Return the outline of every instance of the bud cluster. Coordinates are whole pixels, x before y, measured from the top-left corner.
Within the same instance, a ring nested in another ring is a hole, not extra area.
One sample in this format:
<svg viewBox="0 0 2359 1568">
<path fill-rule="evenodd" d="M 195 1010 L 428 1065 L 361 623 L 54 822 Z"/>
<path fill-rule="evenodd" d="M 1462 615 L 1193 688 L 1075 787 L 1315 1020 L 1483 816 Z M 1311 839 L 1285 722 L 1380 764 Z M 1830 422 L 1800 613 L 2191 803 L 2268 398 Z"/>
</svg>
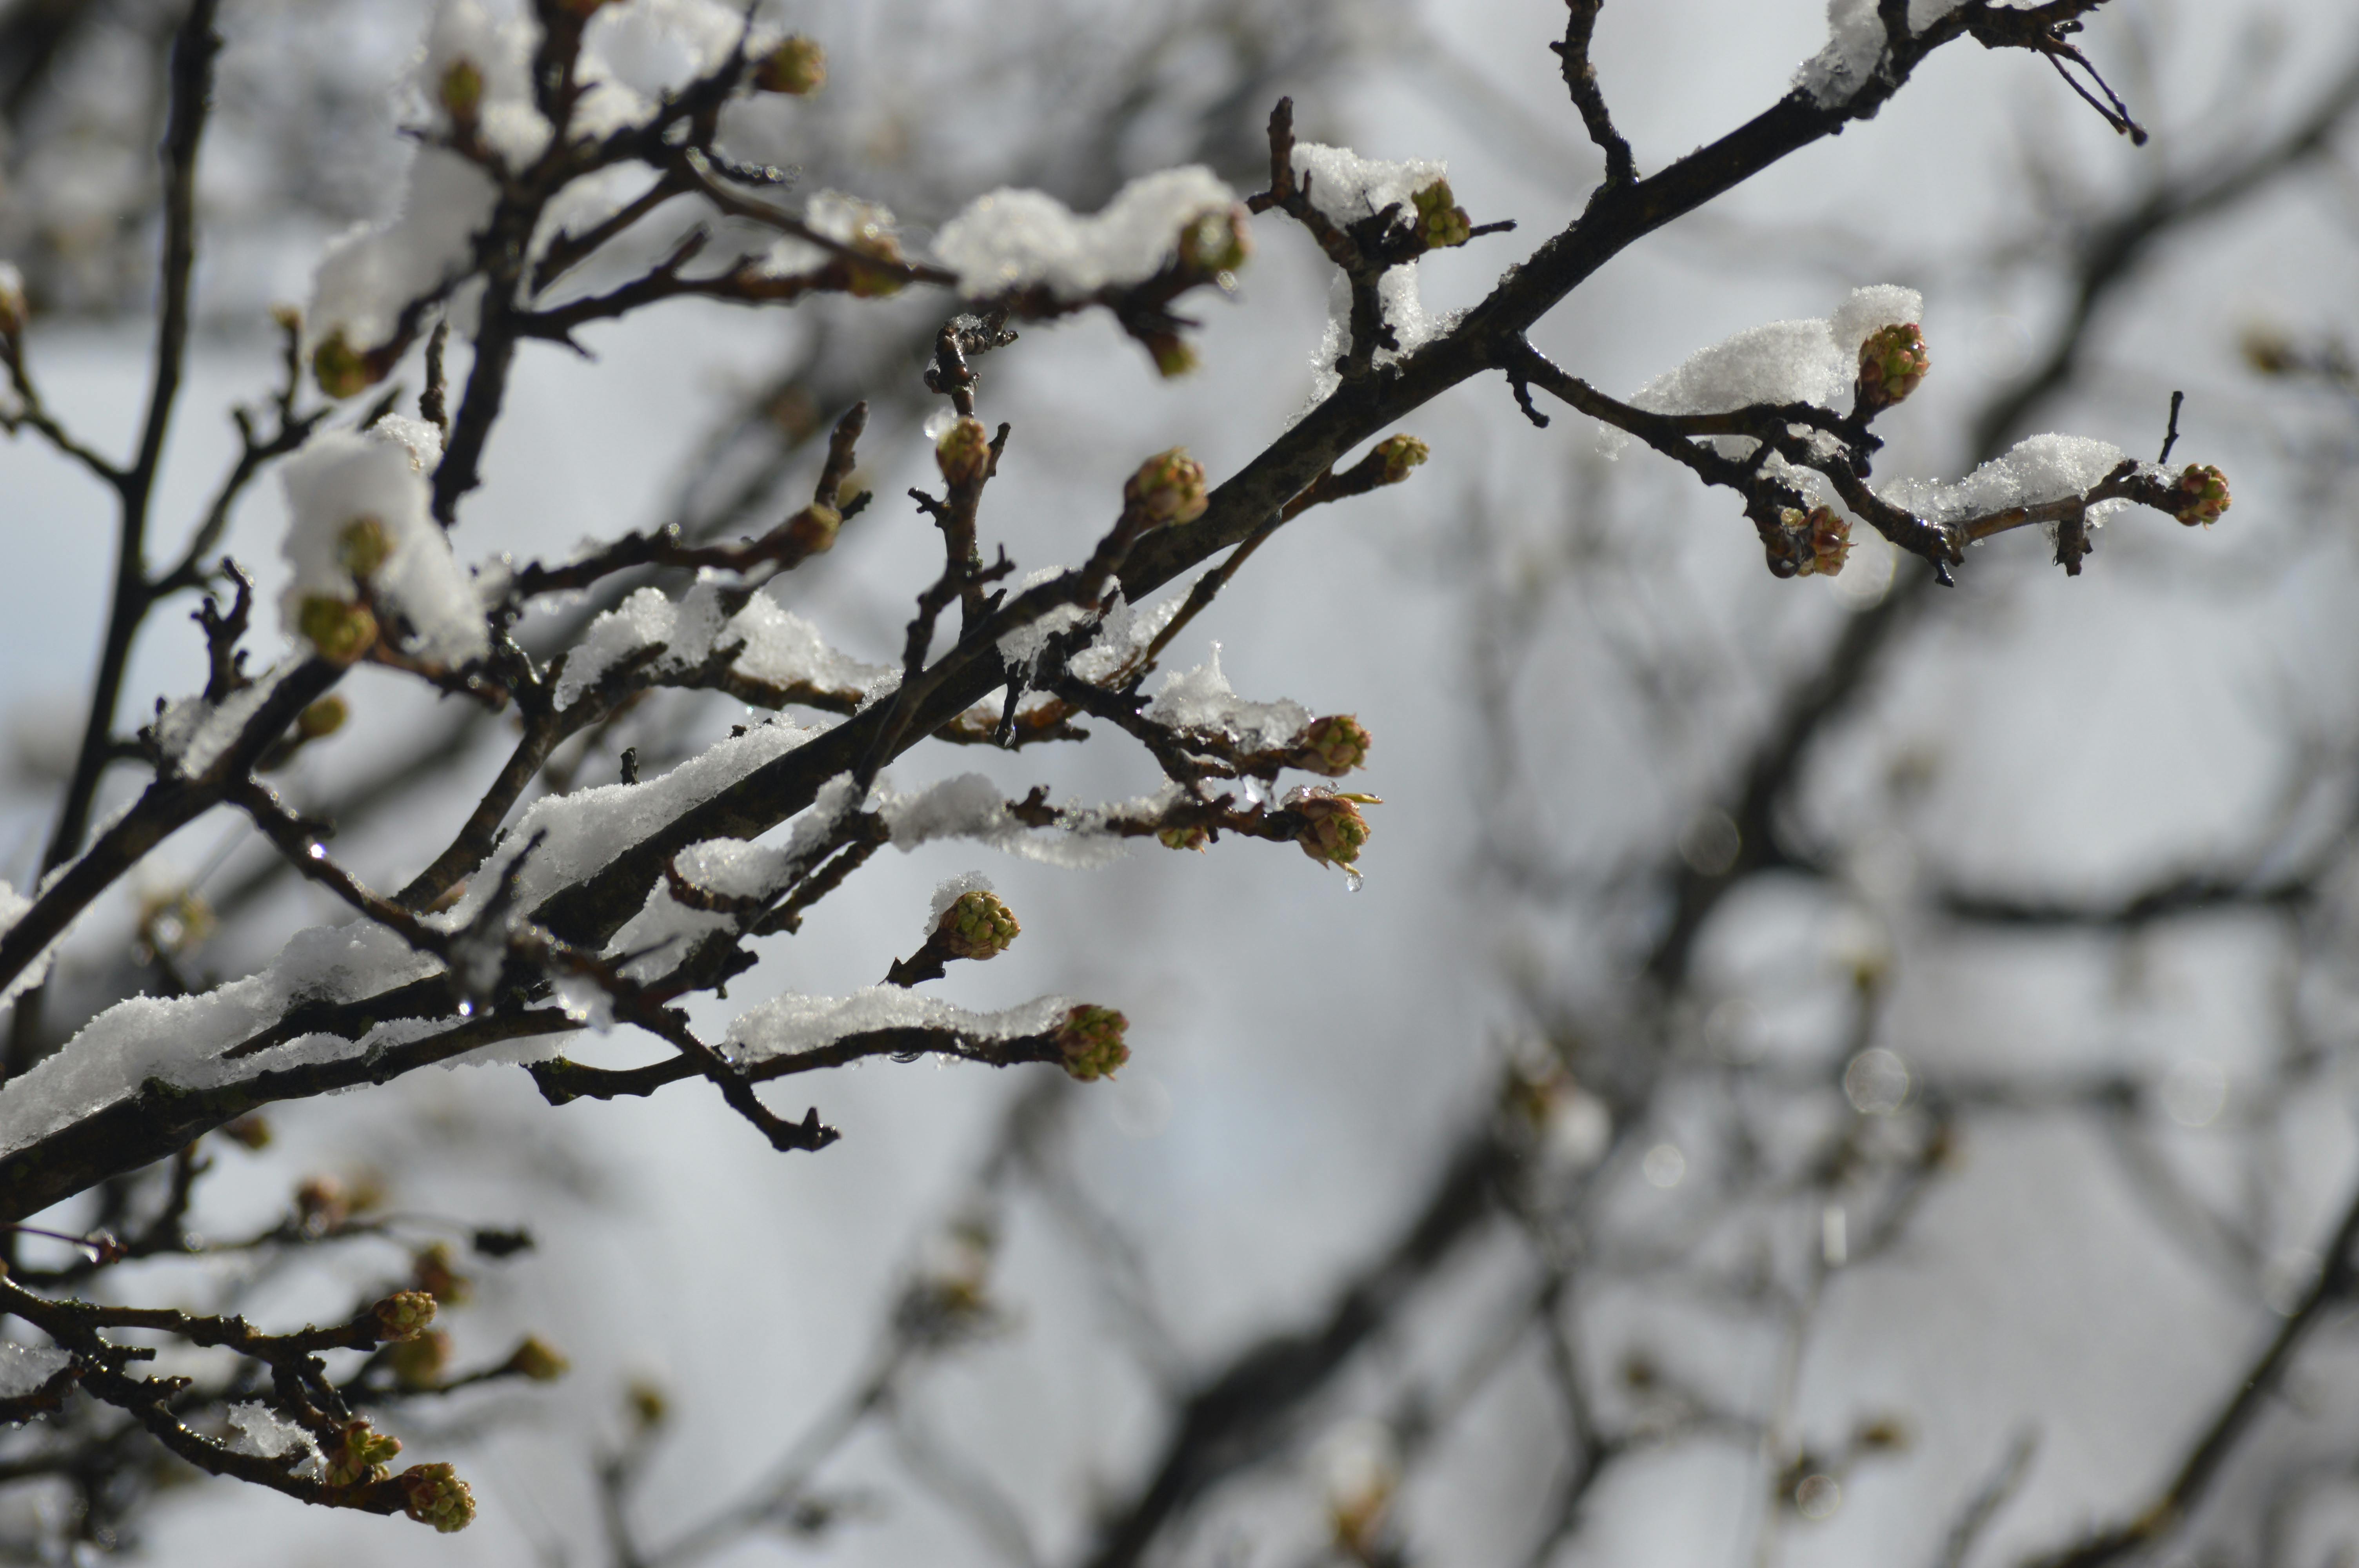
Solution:
<svg viewBox="0 0 2359 1568">
<path fill-rule="evenodd" d="M 450 1533 L 464 1529 L 475 1518 L 475 1506 L 469 1485 L 459 1477 L 453 1466 L 444 1462 L 412 1466 L 397 1479 L 403 1494 L 405 1514 L 414 1520 L 432 1526 L 438 1532 Z"/>
<path fill-rule="evenodd" d="M 429 1330 L 392 1346 L 386 1359 L 398 1386 L 406 1390 L 421 1391 L 436 1388 L 451 1364 L 453 1349 L 450 1336 L 442 1330 Z"/>
<path fill-rule="evenodd" d="M 762 92 L 805 97 L 820 91 L 827 81 L 827 67 L 824 50 L 816 41 L 799 34 L 786 38 L 755 67 L 754 84 Z"/>
<path fill-rule="evenodd" d="M 321 657 L 340 665 L 350 665 L 365 654 L 377 640 L 379 630 L 375 618 L 366 606 L 321 595 L 304 597 L 299 610 L 298 629 Z"/>
<path fill-rule="evenodd" d="M 1209 830 L 1201 826 L 1175 827 L 1160 828 L 1156 835 L 1158 842 L 1167 848 L 1176 850 L 1192 849 L 1201 852 L 1206 852 L 1210 836 Z"/>
<path fill-rule="evenodd" d="M 1353 715 L 1334 715 L 1318 719 L 1301 733 L 1289 758 L 1297 766 L 1332 777 L 1341 777 L 1364 764 L 1373 738 Z"/>
<path fill-rule="evenodd" d="M 974 890 L 961 894 L 944 912 L 933 937 L 938 947 L 953 957 L 980 961 L 988 960 L 1007 950 L 1020 932 L 1019 924 L 1007 905 L 989 891 Z"/>
<path fill-rule="evenodd" d="M 402 1450 L 399 1439 L 375 1432 L 364 1419 L 343 1424 L 326 1447 L 324 1483 L 332 1487 L 349 1487 L 386 1479 L 387 1464 Z"/>
<path fill-rule="evenodd" d="M 2190 464 L 2177 480 L 2177 493 L 2180 504 L 2175 514 L 2177 520 L 2187 526 L 2208 525 L 2229 509 L 2231 503 L 2228 483 L 2223 472 L 2215 466 Z"/>
<path fill-rule="evenodd" d="M 433 1321 L 438 1309 L 434 1296 L 423 1291 L 405 1291 L 394 1293 L 376 1303 L 372 1310 L 376 1325 L 377 1336 L 381 1342 L 397 1342 L 409 1340 L 425 1332 Z"/>
<path fill-rule="evenodd" d="M 1199 275 L 1214 275 L 1234 271 L 1249 258 L 1252 248 L 1246 210 L 1240 204 L 1226 209 L 1206 211 L 1189 221 L 1180 232 L 1178 254 L 1181 267 Z"/>
<path fill-rule="evenodd" d="M 485 85 L 482 70 L 473 61 L 462 57 L 452 59 L 445 69 L 439 84 L 438 97 L 453 124 L 463 129 L 473 127 L 478 122 Z"/>
<path fill-rule="evenodd" d="M 1764 543 L 1772 574 L 1782 579 L 1815 575 L 1832 577 L 1840 573 L 1846 561 L 1851 542 L 1849 520 L 1822 504 L 1806 512 L 1790 508 L 1781 511 L 1779 526 L 1765 532 Z"/>
<path fill-rule="evenodd" d="M 1365 795 L 1335 793 L 1319 785 L 1295 790 L 1284 804 L 1306 820 L 1304 827 L 1296 835 L 1296 841 L 1310 858 L 1322 864 L 1348 869 L 1356 862 L 1370 835 L 1370 828 L 1359 808 L 1364 804 L 1378 804 L 1376 797 Z"/>
<path fill-rule="evenodd" d="M 1428 249 L 1449 248 L 1465 244 L 1471 236 L 1472 224 L 1469 214 L 1455 203 L 1453 192 L 1446 179 L 1440 179 L 1414 193 L 1417 234 Z"/>
<path fill-rule="evenodd" d="M 1124 499 L 1126 506 L 1143 513 L 1155 524 L 1187 523 L 1201 515 L 1208 504 L 1205 471 L 1183 448 L 1174 448 L 1147 460 L 1125 485 Z"/>
<path fill-rule="evenodd" d="M 1112 1075 L 1128 1061 L 1130 1054 L 1125 1039 L 1127 1023 L 1125 1014 L 1113 1009 L 1083 1004 L 1071 1009 L 1056 1037 L 1066 1071 L 1076 1080 L 1086 1082 Z"/>
<path fill-rule="evenodd" d="M 537 1336 L 529 1336 L 517 1345 L 506 1365 L 506 1369 L 536 1382 L 552 1382 L 560 1379 L 570 1370 L 570 1363 L 562 1354 Z"/>
<path fill-rule="evenodd" d="M 1377 444 L 1374 451 L 1383 464 L 1380 484 L 1390 485 L 1404 481 L 1412 469 L 1424 463 L 1430 455 L 1430 448 L 1419 438 L 1406 435 L 1395 435 Z"/>
<path fill-rule="evenodd" d="M 323 395 L 340 400 L 359 395 L 379 377 L 366 356 L 352 345 L 340 328 L 319 341 L 312 351 L 313 374 Z"/>
<path fill-rule="evenodd" d="M 1929 353 L 1918 323 L 1904 323 L 1883 328 L 1866 337 L 1860 350 L 1857 390 L 1863 406 L 1871 413 L 1900 403 L 1917 388 L 1930 367 Z"/>
<path fill-rule="evenodd" d="M 938 440 L 936 453 L 938 467 L 945 481 L 954 487 L 971 487 L 981 483 L 987 474 L 992 458 L 989 433 L 981 422 L 968 416 L 956 419 Z"/>
</svg>

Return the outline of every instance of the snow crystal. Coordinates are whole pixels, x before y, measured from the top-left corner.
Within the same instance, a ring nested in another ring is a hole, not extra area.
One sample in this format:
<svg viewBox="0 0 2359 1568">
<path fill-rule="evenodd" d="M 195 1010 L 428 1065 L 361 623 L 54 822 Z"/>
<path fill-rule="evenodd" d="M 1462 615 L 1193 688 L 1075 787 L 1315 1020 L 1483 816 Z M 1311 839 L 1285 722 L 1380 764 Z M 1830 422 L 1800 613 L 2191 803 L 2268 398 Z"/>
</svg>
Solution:
<svg viewBox="0 0 2359 1568">
<path fill-rule="evenodd" d="M 875 809 L 883 816 L 894 845 L 904 851 L 938 839 L 968 838 L 1027 859 L 1074 869 L 1089 869 L 1125 857 L 1128 848 L 1122 839 L 1093 829 L 1089 814 L 1069 814 L 1069 826 L 1035 830 L 1011 814 L 999 786 L 980 773 L 967 773 L 940 782 L 912 795 L 902 795 L 881 790 Z"/>
<path fill-rule="evenodd" d="M 1824 107 L 1845 103 L 1870 80 L 1881 58 L 1887 38 L 1875 0 L 1827 0 L 1830 42 L 1799 70 L 1794 83 Z M 1919 32 L 1957 9 L 1964 0 L 1909 0 L 1908 24 L 1911 31 Z M 2002 8 L 2026 8 L 2038 0 L 1994 0 Z"/>
<path fill-rule="evenodd" d="M 1100 684 L 1140 657 L 1180 610 L 1187 597 L 1185 590 L 1175 592 L 1143 612 L 1136 611 L 1117 589 L 1108 600 L 1097 638 L 1069 662 L 1069 671 L 1079 679 Z"/>
<path fill-rule="evenodd" d="M 335 430 L 315 436 L 281 472 L 291 517 L 281 552 L 293 568 L 280 602 L 283 624 L 290 640 L 298 638 L 302 601 L 312 595 L 350 601 L 360 589 L 344 560 L 346 529 L 362 519 L 375 519 L 390 551 L 369 579 L 375 605 L 406 620 L 412 633 L 411 652 L 453 665 L 488 654 L 489 643 L 479 598 L 451 553 L 447 536 L 429 514 L 429 492 L 414 448 L 398 430 L 382 436 Z"/>
<path fill-rule="evenodd" d="M 856 661 L 827 645 L 810 623 L 757 592 L 732 616 L 723 617 L 725 579 L 707 568 L 683 598 L 676 602 L 654 587 L 643 588 L 594 621 L 582 641 L 569 653 L 554 695 L 559 708 L 570 707 L 622 661 L 660 643 L 666 651 L 651 662 L 654 674 L 679 673 L 703 665 L 719 649 L 742 644 L 732 667 L 741 677 L 792 694 L 798 688 L 845 697 L 869 697 L 898 676 L 895 668 Z"/>
<path fill-rule="evenodd" d="M 310 1476 L 323 1462 L 310 1433 L 263 1404 L 250 1401 L 230 1405 L 224 1414 L 238 1434 L 227 1444 L 234 1452 L 275 1459 L 292 1454 L 304 1455 L 296 1473 Z"/>
<path fill-rule="evenodd" d="M 870 987 L 845 998 L 821 998 L 790 993 L 748 1011 L 731 1024 L 723 1048 L 733 1060 L 748 1065 L 814 1051 L 852 1034 L 893 1028 L 922 1028 L 949 1031 L 976 1041 L 1005 1041 L 1049 1033 L 1059 1027 L 1075 1004 L 1071 998 L 1049 996 L 998 1012 L 976 1012 L 899 987 Z"/>
<path fill-rule="evenodd" d="M 10 1342 L 0 1342 L 0 1398 L 14 1399 L 32 1393 L 70 1365 L 71 1357 L 68 1351 L 53 1346 L 34 1346 Z"/>
<path fill-rule="evenodd" d="M 1202 166 L 1193 165 L 1134 178 L 1097 215 L 1080 217 L 1053 197 L 1034 189 L 1000 189 L 976 200 L 942 227 L 932 247 L 938 259 L 959 275 L 961 293 L 972 297 L 985 297 L 1038 286 L 1063 301 L 1085 298 L 1103 288 L 1136 284 L 1158 274 L 1170 258 L 1187 224 L 1208 212 L 1227 212 L 1239 202 L 1234 190 Z"/>
<path fill-rule="evenodd" d="M 969 892 L 992 892 L 995 885 L 984 873 L 977 870 L 947 879 L 934 890 L 922 935 L 930 939 L 947 911 L 962 897 Z"/>
<path fill-rule="evenodd" d="M 2125 459 L 2123 451 L 2113 445 L 2088 438 L 2047 434 L 2028 438 L 1957 482 L 1903 478 L 1874 485 L 1880 497 L 1930 521 L 1942 523 L 2060 500 L 2093 489 Z M 2092 522 L 2128 503 L 2110 501 L 2090 509 Z"/>
<path fill-rule="evenodd" d="M 217 704 L 197 696 L 175 700 L 156 720 L 152 730 L 168 769 L 184 778 L 197 778 L 211 770 L 239 739 L 246 724 L 299 666 L 291 661 L 270 671 Z"/>
<path fill-rule="evenodd" d="M 1291 746 L 1315 717 L 1299 704 L 1284 699 L 1270 703 L 1251 702 L 1236 696 L 1220 667 L 1220 644 L 1214 642 L 1208 663 L 1190 671 L 1168 673 L 1158 694 L 1144 713 L 1149 719 L 1176 728 L 1224 734 L 1245 750 L 1259 752 Z"/>
<path fill-rule="evenodd" d="M 1348 148 L 1314 143 L 1297 143 L 1293 154 L 1293 170 L 1313 207 L 1338 224 L 1349 226 L 1397 203 L 1405 216 L 1412 211 L 1414 194 L 1446 178 L 1447 165 L 1441 160 L 1422 159 L 1391 162 L 1364 158 Z"/>
</svg>

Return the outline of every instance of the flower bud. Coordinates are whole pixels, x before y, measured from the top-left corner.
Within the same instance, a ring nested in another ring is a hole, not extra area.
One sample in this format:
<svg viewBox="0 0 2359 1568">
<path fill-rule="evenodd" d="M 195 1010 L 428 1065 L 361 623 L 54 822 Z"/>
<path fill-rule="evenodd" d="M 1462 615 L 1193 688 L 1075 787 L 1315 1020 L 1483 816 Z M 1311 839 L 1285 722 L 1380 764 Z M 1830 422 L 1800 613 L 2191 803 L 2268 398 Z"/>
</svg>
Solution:
<svg viewBox="0 0 2359 1568">
<path fill-rule="evenodd" d="M 1319 786 L 1294 791 L 1284 804 L 1306 820 L 1295 839 L 1308 856 L 1321 863 L 1347 869 L 1356 863 L 1371 830 L 1358 807 L 1363 804 L 1375 804 L 1375 797 L 1363 795 L 1335 794 Z"/>
<path fill-rule="evenodd" d="M 2181 473 L 2176 485 L 2180 505 L 2175 514 L 2182 525 L 2211 524 L 2231 506 L 2228 482 L 2223 471 L 2215 466 L 2190 464 Z"/>
<path fill-rule="evenodd" d="M 968 487 L 980 484 L 987 474 L 991 460 L 990 436 L 983 423 L 972 417 L 962 417 L 954 421 L 937 442 L 937 463 L 944 481 L 954 487 Z"/>
<path fill-rule="evenodd" d="M 362 515 L 346 524 L 337 535 L 339 561 L 357 581 L 365 582 L 375 576 L 389 557 L 392 546 L 389 535 L 382 521 L 374 515 Z"/>
<path fill-rule="evenodd" d="M 864 209 L 855 222 L 847 243 L 857 254 L 898 266 L 906 263 L 898 241 L 880 209 Z M 898 293 L 906 280 L 891 272 L 854 262 L 851 263 L 847 289 L 855 297 L 884 297 Z"/>
<path fill-rule="evenodd" d="M 1299 767 L 1338 778 L 1363 765 L 1373 737 L 1352 715 L 1334 715 L 1318 719 L 1299 735 L 1291 758 Z"/>
<path fill-rule="evenodd" d="M 1071 1008 L 1056 1036 L 1066 1071 L 1076 1080 L 1086 1082 L 1112 1075 L 1128 1061 L 1130 1054 L 1124 1038 L 1127 1022 L 1125 1016 L 1116 1010 L 1085 1004 Z"/>
<path fill-rule="evenodd" d="M 1455 204 L 1453 192 L 1446 179 L 1441 179 L 1416 192 L 1412 198 L 1417 214 L 1417 232 L 1428 248 L 1449 248 L 1464 244 L 1471 236 L 1471 219 L 1464 210 Z"/>
<path fill-rule="evenodd" d="M 835 508 L 815 503 L 795 514 L 787 524 L 787 538 L 807 555 L 821 554 L 831 549 L 838 535 L 842 521 L 842 513 Z"/>
<path fill-rule="evenodd" d="M 1918 323 L 1902 323 L 1885 327 L 1869 335 L 1861 345 L 1857 386 L 1862 403 L 1872 412 L 1898 404 L 1914 391 L 1930 367 L 1929 354 Z"/>
<path fill-rule="evenodd" d="M 13 341 L 21 333 L 28 319 L 29 309 L 21 272 L 12 264 L 0 261 L 0 336 Z"/>
<path fill-rule="evenodd" d="M 1208 830 L 1201 827 L 1168 827 L 1158 831 L 1157 838 L 1164 847 L 1176 850 L 1192 849 L 1201 852 L 1206 852 L 1210 835 Z"/>
<path fill-rule="evenodd" d="M 451 1249 L 447 1243 L 437 1241 L 420 1249 L 413 1258 L 413 1288 L 432 1297 L 439 1305 L 454 1307 L 464 1304 L 472 1294 L 472 1281 L 455 1269 Z"/>
<path fill-rule="evenodd" d="M 535 1382 L 553 1382 L 562 1378 L 570 1369 L 570 1363 L 563 1355 L 537 1336 L 532 1336 L 520 1342 L 506 1364 L 506 1369 Z"/>
<path fill-rule="evenodd" d="M 331 1175 L 308 1177 L 295 1189 L 294 1201 L 299 1227 L 308 1233 L 316 1236 L 338 1228 L 349 1218 L 353 1209 L 352 1200 L 342 1183 Z"/>
<path fill-rule="evenodd" d="M 249 1113 L 217 1129 L 221 1135 L 248 1150 L 257 1152 L 268 1146 L 272 1138 L 271 1129 L 266 1118 L 257 1113 Z"/>
<path fill-rule="evenodd" d="M 332 399 L 344 399 L 359 395 L 377 378 L 364 356 L 352 346 L 340 328 L 320 341 L 313 350 L 312 372 L 322 393 Z"/>
<path fill-rule="evenodd" d="M 398 1386 L 405 1390 L 415 1391 L 432 1388 L 439 1383 L 451 1358 L 451 1345 L 449 1336 L 441 1330 L 431 1330 L 394 1345 L 386 1358 Z"/>
<path fill-rule="evenodd" d="M 363 656 L 376 641 L 379 628 L 372 612 L 364 606 L 324 596 L 309 596 L 300 602 L 298 629 L 321 656 L 337 665 L 349 665 Z"/>
<path fill-rule="evenodd" d="M 798 34 L 786 38 L 756 66 L 754 82 L 759 91 L 803 97 L 818 92 L 826 84 L 827 70 L 824 50 L 815 40 Z"/>
<path fill-rule="evenodd" d="M 1006 904 L 988 891 L 975 890 L 962 893 L 944 912 L 935 932 L 936 946 L 956 958 L 986 961 L 1007 950 L 1020 932 L 1020 925 Z"/>
<path fill-rule="evenodd" d="M 409 1340 L 425 1332 L 436 1315 L 437 1303 L 432 1295 L 422 1291 L 397 1292 L 378 1302 L 372 1310 L 380 1342 L 397 1342 Z"/>
<path fill-rule="evenodd" d="M 294 728 L 304 741 L 319 740 L 332 734 L 342 728 L 349 716 L 348 706 L 342 697 L 332 694 L 307 706 L 299 715 Z"/>
<path fill-rule="evenodd" d="M 1374 450 L 1383 464 L 1381 484 L 1390 485 L 1403 482 L 1412 469 L 1424 463 L 1430 455 L 1430 449 L 1419 438 L 1406 435 L 1395 435 L 1377 444 Z"/>
<path fill-rule="evenodd" d="M 1125 505 L 1144 512 L 1153 524 L 1188 523 L 1201 515 L 1208 504 L 1204 470 L 1181 448 L 1175 448 L 1147 459 L 1125 485 Z"/>
<path fill-rule="evenodd" d="M 432 1526 L 438 1532 L 450 1533 L 464 1529 L 476 1516 L 471 1489 L 447 1462 L 413 1465 L 397 1478 L 404 1496 L 404 1512 L 414 1520 Z"/>
<path fill-rule="evenodd" d="M 1157 331 L 1147 334 L 1145 341 L 1159 375 L 1167 380 L 1190 373 L 1201 366 L 1201 358 L 1190 344 L 1175 333 Z"/>
<path fill-rule="evenodd" d="M 1251 255 L 1251 243 L 1246 209 L 1238 204 L 1223 211 L 1207 211 L 1190 220 L 1181 232 L 1178 252 L 1180 264 L 1189 270 L 1207 275 L 1235 271 Z"/>
<path fill-rule="evenodd" d="M 455 126 L 465 128 L 473 126 L 478 122 L 484 88 L 484 80 L 481 70 L 471 60 L 462 57 L 452 59 L 445 69 L 439 84 L 439 99 Z"/>
<path fill-rule="evenodd" d="M 386 1478 L 386 1465 L 401 1451 L 401 1444 L 397 1438 L 375 1432 L 364 1419 L 344 1424 L 326 1446 L 325 1483 L 331 1487 L 348 1487 Z"/>
<path fill-rule="evenodd" d="M 1850 546 L 1850 522 L 1822 504 L 1811 509 L 1802 520 L 1809 553 L 1801 568 L 1802 575 L 1833 576 L 1839 574 L 1844 565 Z"/>
</svg>

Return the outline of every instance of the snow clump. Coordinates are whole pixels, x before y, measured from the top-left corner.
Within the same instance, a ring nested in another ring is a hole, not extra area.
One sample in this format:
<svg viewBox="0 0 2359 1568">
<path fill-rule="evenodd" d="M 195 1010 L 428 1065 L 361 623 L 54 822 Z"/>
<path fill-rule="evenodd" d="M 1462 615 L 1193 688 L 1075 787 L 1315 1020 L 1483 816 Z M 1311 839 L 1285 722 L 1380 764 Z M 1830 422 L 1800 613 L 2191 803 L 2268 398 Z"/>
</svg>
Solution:
<svg viewBox="0 0 2359 1568">
<path fill-rule="evenodd" d="M 1188 225 L 1210 214 L 1228 214 L 1240 205 L 1236 191 L 1202 166 L 1192 165 L 1133 178 L 1098 214 L 1080 217 L 1055 198 L 1037 190 L 1002 188 L 977 199 L 943 226 L 932 245 L 937 259 L 958 275 L 962 295 L 983 299 L 1038 287 L 1063 303 L 1087 298 L 1104 289 L 1136 285 L 1155 276 L 1170 261 Z"/>
<path fill-rule="evenodd" d="M 452 666 L 486 654 L 490 649 L 484 611 L 474 589 L 454 557 L 445 534 L 430 516 L 424 469 L 429 457 L 439 459 L 439 440 L 425 440 L 432 427 L 405 423 L 367 434 L 335 430 L 313 438 L 288 464 L 282 475 L 291 517 L 281 552 L 293 569 L 280 601 L 282 622 L 290 639 L 299 637 L 305 600 L 354 601 L 364 580 L 380 619 L 397 617 L 409 627 L 409 652 Z"/>
<path fill-rule="evenodd" d="M 2125 455 L 2118 447 L 2093 438 L 2048 433 L 2026 438 L 2006 453 L 1981 465 L 1962 481 L 1902 478 L 1874 485 L 1880 497 L 1930 522 L 1945 523 L 2062 500 L 2093 489 L 2124 461 Z M 2097 503 L 2089 509 L 2088 521 L 2093 524 L 2131 503 L 2120 499 Z"/>
</svg>

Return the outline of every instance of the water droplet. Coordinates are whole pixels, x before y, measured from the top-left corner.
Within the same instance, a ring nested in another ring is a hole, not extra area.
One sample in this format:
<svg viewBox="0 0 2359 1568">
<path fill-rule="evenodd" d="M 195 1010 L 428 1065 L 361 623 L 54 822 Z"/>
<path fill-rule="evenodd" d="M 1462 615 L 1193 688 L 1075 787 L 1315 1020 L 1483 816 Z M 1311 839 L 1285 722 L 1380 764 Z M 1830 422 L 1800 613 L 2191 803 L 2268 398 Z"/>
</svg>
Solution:
<svg viewBox="0 0 2359 1568">
<path fill-rule="evenodd" d="M 462 1018 L 472 1017 L 474 1011 L 474 1006 L 472 1000 L 462 1000 L 458 1002 L 456 1011 L 459 1016 Z"/>
<path fill-rule="evenodd" d="M 1887 1048 L 1876 1047 L 1857 1054 L 1847 1065 L 1843 1077 L 1843 1093 L 1855 1110 L 1864 1116 L 1888 1116 L 1897 1111 L 1907 1103 L 1913 1078 L 1904 1059 Z"/>
<path fill-rule="evenodd" d="M 1830 1518 L 1840 1509 L 1842 1501 L 1842 1486 L 1833 1476 L 1820 1473 L 1805 1476 L 1796 1487 L 1793 1496 L 1795 1509 L 1804 1519 L 1817 1521 Z"/>
</svg>

